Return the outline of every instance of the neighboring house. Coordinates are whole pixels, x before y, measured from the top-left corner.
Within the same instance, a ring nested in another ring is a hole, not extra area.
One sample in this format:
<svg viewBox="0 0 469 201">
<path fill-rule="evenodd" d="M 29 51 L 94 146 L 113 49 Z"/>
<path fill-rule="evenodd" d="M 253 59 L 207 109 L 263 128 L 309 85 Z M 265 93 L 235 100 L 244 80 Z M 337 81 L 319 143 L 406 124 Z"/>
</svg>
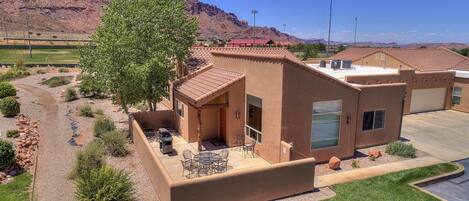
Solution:
<svg viewBox="0 0 469 201">
<path fill-rule="evenodd" d="M 403 113 L 407 114 L 448 109 L 456 109 L 460 111 L 469 112 L 469 103 L 463 102 L 458 105 L 453 105 L 453 91 L 459 94 L 459 89 L 454 90 L 453 87 L 463 85 L 466 79 L 455 76 L 454 70 L 469 70 L 469 59 L 452 51 L 445 48 L 430 49 L 430 48 L 411 49 L 397 48 L 349 48 L 329 58 L 332 60 L 351 60 L 355 66 L 374 68 L 379 68 L 387 70 L 393 69 L 397 71 L 393 73 L 358 75 L 348 75 L 343 79 L 350 83 L 364 84 L 389 83 L 399 83 L 403 82 L 407 83 L 406 95 L 407 95 Z M 460 93 L 465 94 L 469 97 L 469 93 Z M 467 99 L 462 96 L 461 99 Z"/>
<path fill-rule="evenodd" d="M 251 38 L 240 38 L 236 39 L 232 39 L 225 45 L 228 47 L 263 47 L 270 46 L 285 47 L 295 44 L 289 41 L 275 41 L 270 39 L 258 38 L 255 39 Z"/>
<path fill-rule="evenodd" d="M 335 156 L 342 158 L 352 157 L 356 149 L 388 143 L 399 139 L 406 83 L 385 83 L 369 85 L 350 84 L 306 65 L 285 49 L 277 48 L 195 48 L 192 55 L 206 55 L 202 59 L 207 66 L 190 69 L 188 75 L 174 82 L 169 99 L 162 102 L 174 110 L 176 128 L 187 142 L 199 142 L 215 139 L 225 142 L 230 147 L 239 146 L 247 140 L 256 141 L 256 153 L 271 163 L 276 163 L 311 157 L 315 157 L 318 162 L 324 162 Z M 205 54 L 209 49 L 211 56 Z"/>
</svg>

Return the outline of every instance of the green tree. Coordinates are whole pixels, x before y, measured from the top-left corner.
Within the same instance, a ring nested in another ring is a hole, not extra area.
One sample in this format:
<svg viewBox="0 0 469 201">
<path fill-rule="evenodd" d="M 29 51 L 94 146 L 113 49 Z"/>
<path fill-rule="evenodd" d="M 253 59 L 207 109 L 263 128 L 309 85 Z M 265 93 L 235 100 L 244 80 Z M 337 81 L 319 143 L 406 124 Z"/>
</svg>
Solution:
<svg viewBox="0 0 469 201">
<path fill-rule="evenodd" d="M 190 52 L 190 48 L 195 41 L 197 26 L 196 19 L 188 17 L 185 11 L 186 5 L 184 0 L 113 0 L 105 10 L 102 20 L 102 25 L 97 28 L 96 32 L 92 37 L 93 44 L 88 45 L 80 50 L 80 64 L 84 72 L 90 75 L 108 92 L 115 94 L 123 109 L 127 111 L 128 106 L 146 100 L 151 111 L 156 110 L 156 103 L 160 101 L 162 96 L 167 95 L 165 88 L 170 80 L 175 78 L 175 65 L 184 61 Z"/>
</svg>

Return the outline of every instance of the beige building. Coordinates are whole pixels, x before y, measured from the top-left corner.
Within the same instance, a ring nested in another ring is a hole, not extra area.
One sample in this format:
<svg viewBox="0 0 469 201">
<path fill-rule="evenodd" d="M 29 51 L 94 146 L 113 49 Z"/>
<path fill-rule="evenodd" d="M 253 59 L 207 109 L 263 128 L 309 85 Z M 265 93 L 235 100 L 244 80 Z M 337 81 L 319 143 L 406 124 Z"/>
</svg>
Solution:
<svg viewBox="0 0 469 201">
<path fill-rule="evenodd" d="M 407 93 L 404 109 L 405 114 L 449 109 L 453 109 L 465 112 L 469 112 L 469 106 L 465 101 L 459 102 L 454 102 L 454 96 L 453 92 L 456 91 L 456 100 L 460 95 L 462 100 L 469 99 L 462 96 L 469 93 L 462 93 L 467 78 L 455 77 L 454 70 L 458 69 L 465 70 L 469 69 L 469 59 L 465 57 L 445 48 L 430 49 L 430 48 L 411 49 L 397 48 L 350 48 L 331 57 L 332 60 L 351 60 L 354 65 L 373 67 L 377 67 L 387 69 L 396 69 L 398 72 L 380 75 L 364 75 L 359 76 L 351 75 L 346 78 L 346 82 L 361 84 L 392 83 L 399 83 L 404 82 L 407 84 L 406 95 Z"/>
<path fill-rule="evenodd" d="M 175 111 L 176 128 L 188 142 L 200 142 L 210 140 L 221 140 L 229 146 L 238 146 L 250 140 L 256 142 L 256 153 L 271 163 L 276 163 L 304 158 L 313 157 L 320 162 L 324 162 L 335 156 L 342 158 L 353 157 L 355 149 L 388 143 L 399 139 L 403 104 L 406 88 L 406 83 L 377 83 L 365 85 L 344 82 L 306 65 L 285 49 L 269 48 L 197 48 L 192 55 L 207 55 L 202 53 L 210 50 L 211 55 L 201 59 L 206 66 L 193 68 L 198 69 L 173 83 L 173 93 L 170 99 L 164 102 Z"/>
</svg>

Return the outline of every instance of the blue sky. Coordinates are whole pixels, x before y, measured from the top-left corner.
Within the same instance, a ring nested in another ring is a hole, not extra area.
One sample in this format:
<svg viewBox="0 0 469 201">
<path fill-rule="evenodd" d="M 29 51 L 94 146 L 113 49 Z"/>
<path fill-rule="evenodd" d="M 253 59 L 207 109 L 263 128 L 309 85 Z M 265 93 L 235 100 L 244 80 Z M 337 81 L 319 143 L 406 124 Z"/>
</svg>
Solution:
<svg viewBox="0 0 469 201">
<path fill-rule="evenodd" d="M 338 41 L 352 42 L 354 33 L 354 18 L 358 16 L 358 41 L 391 42 L 405 43 L 422 42 L 458 42 L 469 43 L 469 0 L 333 0 L 333 20 L 331 40 Z M 203 2 L 215 5 L 228 12 L 234 13 L 241 19 L 247 20 L 252 24 L 253 17 L 250 10 L 255 9 L 259 11 L 256 20 L 256 24 L 262 26 L 271 26 L 283 31 L 283 24 L 287 24 L 286 32 L 301 38 L 327 38 L 327 34 L 329 10 L 329 0 L 200 0 Z"/>
</svg>

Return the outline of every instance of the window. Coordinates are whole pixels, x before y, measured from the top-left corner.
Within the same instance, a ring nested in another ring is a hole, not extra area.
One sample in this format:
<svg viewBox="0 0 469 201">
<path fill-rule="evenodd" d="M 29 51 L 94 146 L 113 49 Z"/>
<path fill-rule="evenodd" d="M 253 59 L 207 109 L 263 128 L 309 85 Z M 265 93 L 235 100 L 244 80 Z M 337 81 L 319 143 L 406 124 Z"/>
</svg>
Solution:
<svg viewBox="0 0 469 201">
<path fill-rule="evenodd" d="M 259 98 L 254 96 L 248 95 L 247 94 L 246 117 L 246 135 L 256 141 L 260 143 L 262 140 L 262 99 Z"/>
<path fill-rule="evenodd" d="M 363 118 L 363 129 L 364 131 L 375 130 L 384 128 L 385 114 L 385 110 L 380 110 L 376 111 L 373 111 L 365 112 Z"/>
<path fill-rule="evenodd" d="M 460 105 L 462 92 L 462 88 L 460 87 L 454 87 L 453 90 L 453 94 L 452 101 L 453 105 Z"/>
<path fill-rule="evenodd" d="M 317 102 L 313 103 L 312 121 L 311 140 L 311 149 L 315 149 L 320 148 L 329 147 L 338 145 L 339 140 L 340 126 L 341 120 L 342 100 L 337 100 L 335 101 L 331 101 Z"/>
<path fill-rule="evenodd" d="M 176 101 L 176 110 L 177 114 L 181 117 L 184 117 L 184 105 L 181 101 L 177 100 Z"/>
<path fill-rule="evenodd" d="M 169 84 L 167 85 L 166 85 L 164 89 L 165 91 L 164 98 L 168 100 L 172 100 L 170 98 L 170 88 Z"/>
</svg>

